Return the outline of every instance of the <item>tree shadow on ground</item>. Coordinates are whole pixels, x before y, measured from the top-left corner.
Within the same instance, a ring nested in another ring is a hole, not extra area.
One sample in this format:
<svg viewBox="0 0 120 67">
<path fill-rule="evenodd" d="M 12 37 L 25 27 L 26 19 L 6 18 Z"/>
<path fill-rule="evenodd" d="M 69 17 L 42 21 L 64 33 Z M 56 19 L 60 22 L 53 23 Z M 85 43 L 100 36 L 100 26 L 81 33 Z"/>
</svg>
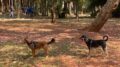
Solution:
<svg viewBox="0 0 120 67">
<path fill-rule="evenodd" d="M 86 48 L 83 46 L 82 46 L 75 44 L 71 44 L 71 42 L 69 42 L 69 39 L 64 39 L 64 40 L 57 43 L 53 45 L 52 44 L 53 49 L 51 49 L 49 55 L 52 56 L 66 55 L 74 56 L 78 57 L 82 57 L 83 58 L 87 56 L 86 52 Z M 85 50 L 85 51 L 84 52 L 84 50 Z"/>
<path fill-rule="evenodd" d="M 94 58 L 95 62 L 94 61 L 92 60 L 88 61 L 85 61 L 87 56 L 88 51 L 87 47 L 83 46 L 81 42 L 79 42 L 79 38 L 83 31 L 79 32 L 78 31 L 77 29 L 81 28 L 84 26 L 78 24 L 74 25 L 65 24 L 58 24 L 42 23 L 36 22 L 38 23 L 31 22 L 33 23 L 28 23 L 26 22 L 22 25 L 21 21 L 18 25 L 15 21 L 14 23 L 16 24 L 10 25 L 13 23 L 9 22 L 7 24 L 3 23 L 1 24 L 0 22 L 0 38 L 1 42 L 4 38 L 5 40 L 3 41 L 7 41 L 8 43 L 9 39 L 11 42 L 15 42 L 19 43 L 16 45 L 16 44 L 9 46 L 9 48 L 13 48 L 8 51 L 5 49 L 4 49 L 5 51 L 6 52 L 2 52 L 0 51 L 1 57 L 0 55 L 1 60 L 2 60 L 2 56 L 4 61 L 1 61 L 0 60 L 0 62 L 4 62 L 8 63 L 5 58 L 10 59 L 10 63 L 11 61 L 12 63 L 11 59 L 13 59 L 19 62 L 24 61 L 24 63 L 29 63 L 33 65 L 35 64 L 34 61 L 38 60 L 44 64 L 42 61 L 45 59 L 44 52 L 45 51 L 40 50 L 38 53 L 36 58 L 32 58 L 32 54 L 27 45 L 25 46 L 17 41 L 24 39 L 23 38 L 29 34 L 29 39 L 32 40 L 40 40 L 47 41 L 47 42 L 53 37 L 55 37 L 57 42 L 57 43 L 49 45 L 49 58 L 54 57 L 55 60 L 58 56 L 62 55 L 66 55 L 70 56 L 77 57 L 78 60 L 84 60 L 83 63 L 85 65 L 92 61 L 94 62 L 92 64 L 97 63 L 98 66 L 99 64 L 99 62 L 96 62 L 100 60 L 102 63 L 102 64 L 106 65 L 102 61 L 101 58 L 96 57 Z M 117 40 L 113 37 L 117 37 L 119 33 L 119 29 L 120 29 L 117 24 L 117 28 L 114 33 L 113 31 L 116 27 L 113 28 L 112 23 L 110 27 L 108 24 L 109 27 L 107 29 L 107 25 L 103 30 L 102 28 L 102 31 L 98 33 L 101 34 L 110 34 L 110 41 L 111 39 L 114 41 L 110 42 L 110 45 L 114 45 L 118 44 L 118 42 L 114 43 L 115 42 L 112 42 Z M 118 59 L 118 57 L 114 55 L 118 55 L 119 57 L 119 54 L 115 52 L 119 52 L 115 49 L 116 50 L 111 50 L 112 48 L 110 49 L 111 53 L 109 54 L 115 54 L 113 55 L 112 55 L 110 59 L 113 57 L 112 61 Z M 92 37 L 97 37 L 97 35 L 92 34 L 94 35 L 88 34 Z M 3 46 L 1 46 L 0 49 L 1 50 L 2 48 L 7 48 Z M 56 60 L 52 63 L 54 64 L 54 62 L 58 62 L 60 61 Z M 45 62 L 49 61 L 49 59 L 47 60 L 45 60 Z M 6 45 L 7 45 L 7 43 L 3 44 Z M 23 47 L 24 49 L 20 48 Z M 101 38 L 99 37 L 98 37 L 99 39 Z M 113 38 L 113 39 L 111 38 L 112 36 Z M 0 44 L 0 45 L 4 45 L 2 44 Z M 64 60 L 66 57 L 63 59 Z M 74 59 L 76 60 L 75 57 Z M 117 32 L 117 36 L 116 34 Z M 82 64 L 81 62 L 80 64 Z M 112 30 L 109 30 L 110 29 Z M 50 30 L 52 31 L 49 31 Z M 4 36 L 6 37 L 3 37 Z M 73 42 L 75 43 L 72 43 Z"/>
</svg>

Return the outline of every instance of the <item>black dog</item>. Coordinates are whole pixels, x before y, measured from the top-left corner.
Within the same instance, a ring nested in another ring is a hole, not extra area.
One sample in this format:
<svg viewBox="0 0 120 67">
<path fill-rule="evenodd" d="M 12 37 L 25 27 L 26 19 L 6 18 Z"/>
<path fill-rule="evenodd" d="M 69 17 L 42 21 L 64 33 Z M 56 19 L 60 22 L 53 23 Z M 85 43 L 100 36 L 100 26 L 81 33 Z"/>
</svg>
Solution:
<svg viewBox="0 0 120 67">
<path fill-rule="evenodd" d="M 91 52 L 91 48 L 96 48 L 100 46 L 101 48 L 102 46 L 102 48 L 105 54 L 106 53 L 107 55 L 106 48 L 106 41 L 108 40 L 108 36 L 103 36 L 103 39 L 99 40 L 94 40 L 89 38 L 85 35 L 83 35 L 79 38 L 82 39 L 84 42 L 85 40 L 85 44 L 86 43 L 89 50 L 89 56 Z"/>
</svg>

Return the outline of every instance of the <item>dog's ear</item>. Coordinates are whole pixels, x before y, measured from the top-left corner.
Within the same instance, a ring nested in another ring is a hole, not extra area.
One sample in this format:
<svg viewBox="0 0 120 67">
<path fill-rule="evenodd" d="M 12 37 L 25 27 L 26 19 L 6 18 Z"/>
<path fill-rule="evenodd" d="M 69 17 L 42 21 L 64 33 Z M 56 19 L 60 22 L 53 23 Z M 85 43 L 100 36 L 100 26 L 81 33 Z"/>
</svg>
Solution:
<svg viewBox="0 0 120 67">
<path fill-rule="evenodd" d="M 88 36 L 87 32 L 84 32 L 83 35 L 87 37 L 88 37 Z"/>
<path fill-rule="evenodd" d="M 86 34 L 81 35 L 85 38 L 88 38 L 88 35 Z"/>
<path fill-rule="evenodd" d="M 23 41 L 25 44 L 25 40 L 29 39 L 28 38 L 28 36 L 24 36 L 26 37 L 23 37 Z"/>
<path fill-rule="evenodd" d="M 88 41 L 89 39 L 88 35 L 82 35 L 81 37 L 84 41 Z"/>
</svg>

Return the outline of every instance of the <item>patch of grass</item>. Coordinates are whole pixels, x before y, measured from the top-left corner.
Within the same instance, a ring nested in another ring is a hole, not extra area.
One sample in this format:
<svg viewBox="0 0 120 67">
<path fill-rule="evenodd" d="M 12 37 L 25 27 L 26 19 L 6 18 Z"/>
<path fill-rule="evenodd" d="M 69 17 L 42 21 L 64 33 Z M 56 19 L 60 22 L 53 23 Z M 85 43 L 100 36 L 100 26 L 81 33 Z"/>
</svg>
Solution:
<svg viewBox="0 0 120 67">
<path fill-rule="evenodd" d="M 3 65 L 4 65 L 4 63 L 8 64 L 8 66 L 16 67 L 16 66 L 17 64 L 18 66 L 17 67 L 19 67 L 19 64 L 20 65 L 24 64 L 25 61 L 26 63 L 25 59 L 29 58 L 30 54 L 30 51 L 26 45 L 22 44 L 16 44 L 11 42 L 7 42 L 1 45 L 3 46 L 0 48 L 0 55 L 1 53 L 0 58 L 1 59 L 0 62 L 5 62 L 0 64 Z"/>
<path fill-rule="evenodd" d="M 38 65 L 40 65 L 42 67 L 63 67 L 65 65 L 69 65 L 69 62 L 72 61 L 74 62 L 74 60 L 77 65 L 78 63 L 79 62 L 80 64 L 82 60 L 82 64 L 86 63 L 89 61 L 85 61 L 87 56 L 88 51 L 87 47 L 83 46 L 81 46 L 73 44 L 74 45 L 69 44 L 69 42 L 63 42 L 55 44 L 50 45 L 49 54 L 48 58 L 46 58 L 44 54 L 44 50 L 38 50 L 37 54 L 36 52 L 37 56 L 38 57 L 33 58 L 32 56 L 32 52 L 31 51 L 26 44 L 18 44 L 11 42 L 6 42 L 1 45 L 0 46 L 0 67 L 34 67 Z M 101 51 L 102 50 L 99 49 L 95 50 L 95 55 L 101 53 Z M 79 61 L 77 60 L 80 60 L 80 62 Z"/>
<path fill-rule="evenodd" d="M 36 53 L 38 53 L 38 56 L 34 58 L 33 59 L 31 51 L 26 44 L 18 44 L 11 42 L 5 42 L 7 43 L 2 43 L 4 44 L 0 45 L 0 55 L 1 53 L 0 58 L 0 67 L 4 67 L 8 66 L 15 67 L 30 67 L 35 66 L 37 61 L 44 62 L 42 61 L 46 62 L 47 61 L 48 63 L 49 60 L 44 59 L 47 57 L 41 55 L 44 55 L 44 51 L 42 50 L 40 50 Z M 53 67 L 57 67 L 55 66 L 59 65 L 59 61 L 55 61 L 52 65 L 46 64 L 43 63 L 42 65 L 46 67 L 51 67 L 49 66 Z M 51 53 L 53 53 L 57 50 L 54 50 L 54 48 L 51 48 L 50 51 L 53 50 Z M 49 54 L 53 56 L 55 55 Z M 63 53 L 65 51 L 64 49 Z"/>
<path fill-rule="evenodd" d="M 49 51 L 49 55 L 50 55 L 48 59 L 47 60 L 45 56 L 44 55 L 44 51 L 42 50 L 40 50 L 36 53 L 38 53 L 38 56 L 35 58 L 32 57 L 32 55 L 31 51 L 26 44 L 18 44 L 11 42 L 5 42 L 7 43 L 2 43 L 4 44 L 0 45 L 0 55 L 1 53 L 0 58 L 0 65 L 1 65 L 0 67 L 1 67 L 7 64 L 7 66 L 16 67 L 28 67 L 35 66 L 36 64 L 36 62 L 40 61 L 42 64 L 43 67 L 59 67 L 61 65 L 61 61 L 56 59 L 55 58 L 60 55 L 64 54 L 68 54 L 70 49 L 70 45 L 69 47 L 68 43 L 64 43 L 58 46 L 59 45 L 55 46 L 57 44 L 52 45 Z M 55 59 L 51 62 L 53 63 L 51 63 L 49 59 L 51 58 L 52 57 Z M 51 64 L 47 63 L 47 64 L 41 62 L 50 62 Z"/>
<path fill-rule="evenodd" d="M 4 67 L 3 64 L 0 63 L 0 67 Z"/>
</svg>

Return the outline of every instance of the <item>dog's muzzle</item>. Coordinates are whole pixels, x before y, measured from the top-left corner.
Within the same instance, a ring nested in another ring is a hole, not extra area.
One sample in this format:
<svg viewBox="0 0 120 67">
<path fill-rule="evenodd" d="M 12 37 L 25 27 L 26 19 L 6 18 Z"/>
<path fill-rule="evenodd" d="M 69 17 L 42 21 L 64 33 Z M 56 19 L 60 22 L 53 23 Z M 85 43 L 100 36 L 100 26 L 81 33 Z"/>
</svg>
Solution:
<svg viewBox="0 0 120 67">
<path fill-rule="evenodd" d="M 82 41 L 84 41 L 84 38 L 78 38 Z"/>
</svg>

